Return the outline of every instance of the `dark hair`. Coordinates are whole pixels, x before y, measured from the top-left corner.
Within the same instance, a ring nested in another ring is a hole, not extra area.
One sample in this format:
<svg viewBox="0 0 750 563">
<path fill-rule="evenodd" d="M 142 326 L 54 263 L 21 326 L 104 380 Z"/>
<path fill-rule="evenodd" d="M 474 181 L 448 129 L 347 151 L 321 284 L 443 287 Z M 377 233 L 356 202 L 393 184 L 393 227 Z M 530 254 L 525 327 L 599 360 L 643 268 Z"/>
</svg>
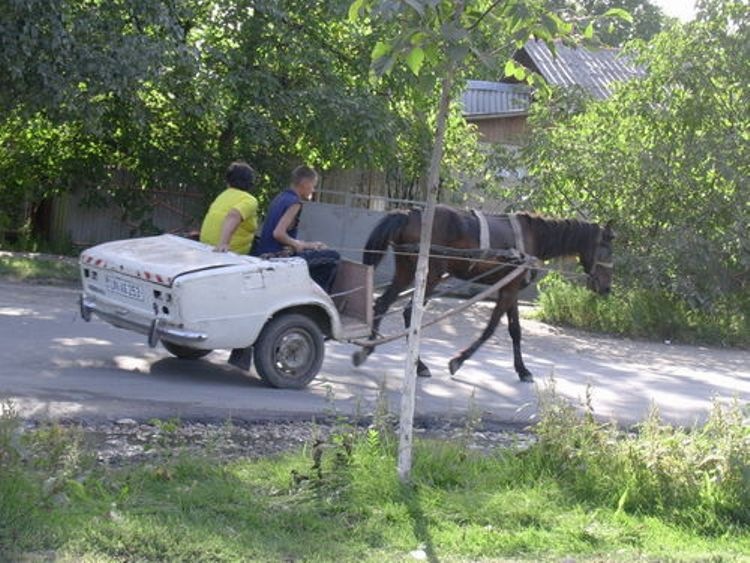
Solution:
<svg viewBox="0 0 750 563">
<path fill-rule="evenodd" d="M 299 183 L 304 180 L 312 180 L 317 181 L 318 177 L 318 173 L 312 168 L 306 165 L 300 165 L 295 168 L 292 172 L 291 177 L 291 182 L 293 186 Z"/>
<path fill-rule="evenodd" d="M 228 186 L 248 191 L 252 190 L 255 185 L 255 172 L 252 167 L 243 161 L 236 161 L 231 163 L 226 172 L 225 179 Z"/>
</svg>

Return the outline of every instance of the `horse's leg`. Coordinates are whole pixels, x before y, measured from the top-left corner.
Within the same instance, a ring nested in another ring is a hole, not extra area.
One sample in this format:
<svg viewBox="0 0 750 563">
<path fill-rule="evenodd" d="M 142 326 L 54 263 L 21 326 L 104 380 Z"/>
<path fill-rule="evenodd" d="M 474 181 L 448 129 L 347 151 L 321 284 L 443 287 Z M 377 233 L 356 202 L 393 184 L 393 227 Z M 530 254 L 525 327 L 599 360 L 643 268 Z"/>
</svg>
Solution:
<svg viewBox="0 0 750 563">
<path fill-rule="evenodd" d="M 378 332 L 383 316 L 394 302 L 396 301 L 399 295 L 404 288 L 397 284 L 394 281 L 380 297 L 376 301 L 374 307 L 374 314 L 372 330 L 369 340 L 375 340 L 378 334 Z M 363 364 L 369 356 L 374 351 L 374 347 L 365 346 L 353 354 L 352 361 L 355 366 L 359 366 Z"/>
<path fill-rule="evenodd" d="M 525 366 L 523 360 L 521 350 L 521 328 L 519 314 L 518 302 L 517 299 L 508 310 L 507 314 L 508 318 L 508 330 L 512 340 L 514 361 L 514 367 L 521 381 L 528 382 L 533 382 L 533 375 Z"/>
<path fill-rule="evenodd" d="M 428 278 L 426 284 L 424 303 L 426 305 L 435 288 L 442 278 L 442 272 L 436 273 L 439 271 L 437 267 L 433 267 L 428 273 Z M 428 366 L 422 362 L 421 358 L 418 358 L 417 369 L 417 376 L 427 378 L 431 377 L 431 372 Z M 404 324 L 406 329 L 410 328 L 412 312 L 413 297 L 403 312 Z"/>
<path fill-rule="evenodd" d="M 479 338 L 474 341 L 471 345 L 460 352 L 453 358 L 449 361 L 449 370 L 452 376 L 458 371 L 465 361 L 469 359 L 494 333 L 503 315 L 507 310 L 507 300 L 503 298 L 502 292 L 497 300 L 489 321 Z"/>
<path fill-rule="evenodd" d="M 402 264 L 397 260 L 395 273 L 392 282 L 386 290 L 375 302 L 373 309 L 373 323 L 370 340 L 376 340 L 380 325 L 385 314 L 393 303 L 398 299 L 400 293 L 407 288 L 413 278 L 413 274 L 409 275 L 409 268 L 407 263 Z M 352 355 L 352 361 L 355 366 L 359 366 L 363 364 L 371 353 L 375 350 L 373 347 L 364 346 Z"/>
</svg>

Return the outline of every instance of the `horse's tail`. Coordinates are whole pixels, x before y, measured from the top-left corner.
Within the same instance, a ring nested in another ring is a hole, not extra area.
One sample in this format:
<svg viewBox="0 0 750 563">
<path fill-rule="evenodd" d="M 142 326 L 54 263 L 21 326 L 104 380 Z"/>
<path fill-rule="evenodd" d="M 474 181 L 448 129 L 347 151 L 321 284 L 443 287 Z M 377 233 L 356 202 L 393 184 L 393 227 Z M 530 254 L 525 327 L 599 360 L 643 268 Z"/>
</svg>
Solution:
<svg viewBox="0 0 750 563">
<path fill-rule="evenodd" d="M 377 268 L 384 256 L 389 244 L 397 237 L 403 227 L 408 223 L 409 217 L 409 211 L 397 210 L 389 213 L 379 221 L 371 233 L 366 243 L 363 255 L 363 263 L 366 265 L 371 265 Z"/>
</svg>

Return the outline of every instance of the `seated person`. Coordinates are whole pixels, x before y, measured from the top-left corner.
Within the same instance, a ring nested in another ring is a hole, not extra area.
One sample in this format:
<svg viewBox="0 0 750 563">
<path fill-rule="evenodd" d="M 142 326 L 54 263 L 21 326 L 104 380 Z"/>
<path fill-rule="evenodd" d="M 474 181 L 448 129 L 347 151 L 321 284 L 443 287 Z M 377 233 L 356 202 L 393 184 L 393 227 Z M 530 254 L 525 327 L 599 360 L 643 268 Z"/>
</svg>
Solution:
<svg viewBox="0 0 750 563">
<path fill-rule="evenodd" d="M 277 254 L 289 249 L 296 255 L 307 261 L 311 278 L 329 294 L 335 278 L 339 256 L 337 252 L 326 249 L 325 243 L 304 241 L 297 238 L 299 222 L 303 203 L 312 197 L 318 180 L 318 172 L 307 166 L 299 166 L 292 171 L 290 187 L 277 195 L 271 203 L 254 252 L 255 255 Z"/>
<path fill-rule="evenodd" d="M 239 161 L 231 164 L 228 169 L 225 176 L 227 187 L 212 203 L 203 221 L 200 233 L 200 242 L 214 246 L 216 252 L 226 252 L 230 250 L 238 254 L 248 254 L 257 228 L 257 210 L 258 204 L 256 198 L 248 192 L 253 191 L 255 180 L 255 172 L 247 163 Z"/>
</svg>

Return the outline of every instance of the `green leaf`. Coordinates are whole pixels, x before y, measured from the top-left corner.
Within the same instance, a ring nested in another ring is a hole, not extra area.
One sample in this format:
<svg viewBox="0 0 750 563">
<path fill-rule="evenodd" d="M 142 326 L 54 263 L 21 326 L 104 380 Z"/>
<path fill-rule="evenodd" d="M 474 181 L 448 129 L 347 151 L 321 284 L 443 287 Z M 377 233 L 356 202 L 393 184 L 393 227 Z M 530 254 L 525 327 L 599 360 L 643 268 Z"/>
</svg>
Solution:
<svg viewBox="0 0 750 563">
<path fill-rule="evenodd" d="M 593 21 L 588 24 L 584 30 L 583 35 L 584 39 L 591 39 L 593 36 L 594 32 L 594 28 Z"/>
<path fill-rule="evenodd" d="M 630 23 L 633 23 L 633 16 L 626 10 L 622 8 L 611 8 L 605 12 L 604 17 L 615 17 L 621 19 Z"/>
<path fill-rule="evenodd" d="M 404 0 L 405 3 L 412 7 L 415 11 L 419 13 L 420 16 L 424 16 L 424 8 L 419 0 Z"/>
<path fill-rule="evenodd" d="M 423 64 L 425 58 L 425 54 L 424 50 L 420 47 L 414 47 L 410 52 L 405 59 L 406 63 L 415 75 L 419 75 L 420 70 Z"/>
<path fill-rule="evenodd" d="M 422 31 L 417 31 L 412 35 L 410 39 L 410 43 L 415 46 L 420 45 L 430 36 L 426 32 Z"/>
<path fill-rule="evenodd" d="M 527 72 L 526 68 L 519 64 L 513 59 L 509 59 L 506 63 L 504 68 L 504 72 L 506 77 L 512 77 L 520 81 L 524 80 L 526 78 Z"/>
<path fill-rule="evenodd" d="M 553 34 L 568 34 L 572 31 L 573 25 L 564 21 L 555 13 L 550 12 L 543 14 L 542 19 L 543 25 Z"/>
<path fill-rule="evenodd" d="M 389 53 L 392 49 L 391 45 L 382 41 L 378 41 L 374 47 L 371 56 L 371 60 L 375 61 L 381 58 Z"/>
<path fill-rule="evenodd" d="M 350 22 L 355 22 L 359 17 L 359 13 L 364 3 L 364 0 L 354 0 L 349 7 L 348 14 L 348 18 Z"/>
</svg>

